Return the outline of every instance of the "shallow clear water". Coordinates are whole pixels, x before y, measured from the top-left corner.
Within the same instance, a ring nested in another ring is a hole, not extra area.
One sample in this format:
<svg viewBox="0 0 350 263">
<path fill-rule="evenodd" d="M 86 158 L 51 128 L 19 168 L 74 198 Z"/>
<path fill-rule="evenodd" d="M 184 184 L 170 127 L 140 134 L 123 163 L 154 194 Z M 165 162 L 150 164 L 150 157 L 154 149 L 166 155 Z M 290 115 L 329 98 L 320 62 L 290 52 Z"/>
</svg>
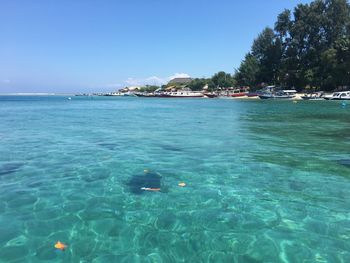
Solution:
<svg viewBox="0 0 350 263">
<path fill-rule="evenodd" d="M 339 102 L 315 101 L 293 103 L 289 101 L 250 101 L 207 99 L 95 98 L 73 97 L 71 101 L 64 97 L 0 97 L 0 262 L 249 262 L 350 262 L 350 105 L 343 107 Z M 128 183 L 134 175 L 143 175 L 145 169 L 161 174 L 162 192 L 131 193 Z M 58 239 L 69 246 L 64 252 L 58 251 L 53 246 Z M 183 181 L 188 185 L 182 188 L 177 185 Z"/>
</svg>

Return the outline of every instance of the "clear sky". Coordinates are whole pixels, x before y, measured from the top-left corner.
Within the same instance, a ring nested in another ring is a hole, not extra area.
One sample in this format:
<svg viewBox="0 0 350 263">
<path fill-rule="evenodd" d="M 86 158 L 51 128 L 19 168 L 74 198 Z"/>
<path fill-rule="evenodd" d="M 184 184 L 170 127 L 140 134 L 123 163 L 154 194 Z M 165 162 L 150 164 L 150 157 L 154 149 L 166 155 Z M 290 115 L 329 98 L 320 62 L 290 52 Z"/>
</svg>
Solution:
<svg viewBox="0 0 350 263">
<path fill-rule="evenodd" d="M 238 67 L 245 54 L 249 51 L 253 40 L 264 27 L 273 26 L 278 14 L 286 8 L 291 9 L 299 3 L 311 2 L 306 0 L 210 0 L 58 0 L 0 0 L 0 31 L 2 35 L 0 41 L 0 93 L 17 92 L 75 92 L 112 91 L 120 87 L 147 83 L 158 84 L 166 81 L 173 76 L 208 77 L 221 70 L 231 73 Z"/>
</svg>

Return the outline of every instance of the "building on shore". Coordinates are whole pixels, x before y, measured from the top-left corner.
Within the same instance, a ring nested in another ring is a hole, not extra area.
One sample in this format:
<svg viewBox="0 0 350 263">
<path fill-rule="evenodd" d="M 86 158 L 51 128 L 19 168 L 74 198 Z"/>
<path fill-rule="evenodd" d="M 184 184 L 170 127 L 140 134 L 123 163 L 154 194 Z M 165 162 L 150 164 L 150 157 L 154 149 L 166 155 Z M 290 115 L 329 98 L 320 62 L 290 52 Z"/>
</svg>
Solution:
<svg viewBox="0 0 350 263">
<path fill-rule="evenodd" d="M 169 81 L 167 85 L 169 86 L 173 86 L 184 85 L 189 84 L 192 80 L 192 78 L 188 78 L 190 77 L 186 78 L 175 78 Z"/>
</svg>

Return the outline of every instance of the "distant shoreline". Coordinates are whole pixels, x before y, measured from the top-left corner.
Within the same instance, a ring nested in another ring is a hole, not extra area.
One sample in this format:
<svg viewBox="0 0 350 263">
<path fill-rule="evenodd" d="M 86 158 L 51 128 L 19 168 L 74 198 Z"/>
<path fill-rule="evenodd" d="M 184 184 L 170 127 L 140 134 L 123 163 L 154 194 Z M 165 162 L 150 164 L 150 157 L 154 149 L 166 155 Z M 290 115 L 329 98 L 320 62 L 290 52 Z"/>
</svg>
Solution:
<svg viewBox="0 0 350 263">
<path fill-rule="evenodd" d="M 0 93 L 0 96 L 73 96 L 76 94 L 72 93 Z"/>
</svg>

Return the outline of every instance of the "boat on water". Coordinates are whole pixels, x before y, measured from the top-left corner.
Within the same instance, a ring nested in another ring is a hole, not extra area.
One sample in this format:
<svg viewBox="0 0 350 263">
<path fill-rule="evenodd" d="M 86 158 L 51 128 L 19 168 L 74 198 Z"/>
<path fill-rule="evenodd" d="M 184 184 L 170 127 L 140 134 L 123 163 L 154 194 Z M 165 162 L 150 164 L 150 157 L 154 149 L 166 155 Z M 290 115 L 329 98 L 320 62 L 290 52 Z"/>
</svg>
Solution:
<svg viewBox="0 0 350 263">
<path fill-rule="evenodd" d="M 234 98 L 245 97 L 247 94 L 247 92 L 235 91 L 234 90 L 234 94 L 233 92 L 230 96 Z"/>
<path fill-rule="evenodd" d="M 250 87 L 246 86 L 242 87 L 239 88 L 235 89 L 234 88 L 233 94 L 232 92 L 231 97 L 235 98 L 246 97 L 248 96 L 246 95 L 248 95 L 250 91 Z"/>
<path fill-rule="evenodd" d="M 333 94 L 324 96 L 324 99 L 329 100 L 350 100 L 350 91 L 344 91 L 340 92 L 334 92 Z"/>
<path fill-rule="evenodd" d="M 124 96 L 124 94 L 120 92 L 110 92 L 112 93 L 107 93 L 102 96 Z"/>
<path fill-rule="evenodd" d="M 280 91 L 273 92 L 269 92 L 263 93 L 258 95 L 260 99 L 292 99 L 296 97 L 297 90 L 282 90 Z"/>
<path fill-rule="evenodd" d="M 160 93 L 160 97 L 165 98 L 199 98 L 204 97 L 204 94 L 202 92 L 198 92 L 187 90 L 179 90 L 181 91 L 165 92 L 161 94 Z"/>
<path fill-rule="evenodd" d="M 121 96 L 135 97 L 136 96 L 134 92 L 126 92 L 121 94 L 124 94 Z"/>
<path fill-rule="evenodd" d="M 172 91 L 165 91 L 150 93 L 136 93 L 134 94 L 138 97 L 155 98 L 153 97 L 160 98 L 200 98 L 204 97 L 204 94 L 201 92 L 192 91 L 189 89 L 182 89 L 184 90 Z"/>
<path fill-rule="evenodd" d="M 214 98 L 218 97 L 218 94 L 214 93 L 204 93 L 203 95 L 206 97 L 210 98 Z"/>
<path fill-rule="evenodd" d="M 252 97 L 258 97 L 260 93 L 258 92 L 250 92 L 246 94 L 246 96 L 251 98 Z"/>
<path fill-rule="evenodd" d="M 73 96 L 92 96 L 92 94 L 82 93 L 78 93 L 80 94 L 76 94 Z"/>
<path fill-rule="evenodd" d="M 231 88 L 233 87 L 226 89 L 218 93 L 218 97 L 221 98 L 237 98 L 246 97 L 248 93 L 249 88 L 248 87 L 236 88 Z"/>
<path fill-rule="evenodd" d="M 324 93 L 322 92 L 316 92 L 314 93 L 306 94 L 303 96 L 300 97 L 304 100 L 324 100 Z"/>
<path fill-rule="evenodd" d="M 160 96 L 154 93 L 135 93 L 134 95 L 137 97 L 144 97 L 149 98 L 154 97 L 158 97 Z"/>
</svg>

